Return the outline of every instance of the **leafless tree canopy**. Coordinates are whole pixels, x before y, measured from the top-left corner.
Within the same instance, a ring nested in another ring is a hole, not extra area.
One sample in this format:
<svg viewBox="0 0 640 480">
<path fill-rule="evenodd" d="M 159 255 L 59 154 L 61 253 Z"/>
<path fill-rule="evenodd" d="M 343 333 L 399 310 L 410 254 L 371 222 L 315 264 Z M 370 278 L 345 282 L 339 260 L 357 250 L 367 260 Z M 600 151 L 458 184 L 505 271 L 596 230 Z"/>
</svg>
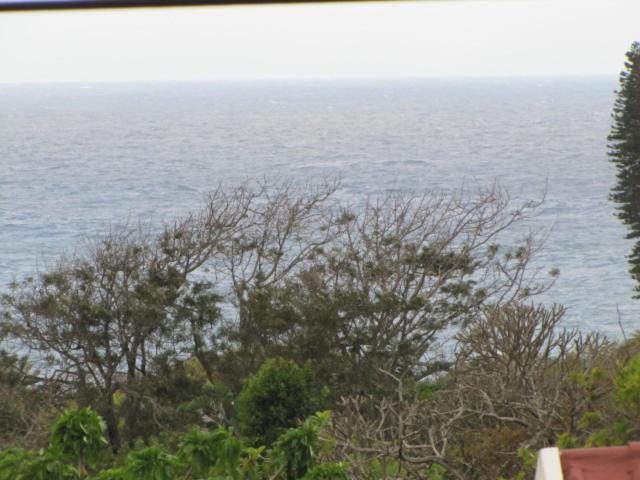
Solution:
<svg viewBox="0 0 640 480">
<path fill-rule="evenodd" d="M 384 372 L 395 380 L 397 392 L 394 396 L 351 396 L 343 398 L 335 416 L 332 434 L 338 441 L 340 456 L 352 461 L 354 478 L 428 478 L 426 467 L 435 464 L 444 466 L 452 477 L 491 479 L 516 473 L 521 465 L 516 455 L 517 448 L 530 447 L 535 449 L 554 444 L 561 434 L 574 434 L 579 428 L 579 423 L 611 389 L 610 375 L 603 374 L 603 381 L 587 385 L 578 381 L 598 369 L 610 372 L 614 370 L 612 344 L 601 336 L 564 329 L 559 325 L 565 310 L 559 306 L 549 308 L 516 302 L 488 306 L 457 334 L 456 363 L 449 372 L 426 383 L 432 388 L 426 390 L 420 385 L 407 388 L 403 378 Z M 381 467 L 386 471 L 383 477 L 377 474 Z"/>
</svg>

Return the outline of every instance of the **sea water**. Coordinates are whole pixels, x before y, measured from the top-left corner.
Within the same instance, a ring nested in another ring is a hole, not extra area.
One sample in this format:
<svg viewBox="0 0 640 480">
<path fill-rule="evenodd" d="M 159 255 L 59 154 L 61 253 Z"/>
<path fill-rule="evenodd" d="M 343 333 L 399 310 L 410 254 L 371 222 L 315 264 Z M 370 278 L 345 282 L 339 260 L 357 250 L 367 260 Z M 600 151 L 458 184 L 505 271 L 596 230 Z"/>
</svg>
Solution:
<svg viewBox="0 0 640 480">
<path fill-rule="evenodd" d="M 616 77 L 574 78 L 523 78 L 359 81 L 249 82 L 164 84 L 74 84 L 0 85 L 0 285 L 45 268 L 60 254 L 78 249 L 86 239 L 102 235 L 111 225 L 141 218 L 158 224 L 199 206 L 206 192 L 221 183 L 230 185 L 259 176 L 286 177 L 302 181 L 340 177 L 342 186 L 339 194 L 354 201 L 389 191 L 420 192 L 487 187 L 497 180 L 516 201 L 541 197 L 546 191 L 546 200 L 528 227 L 552 227 L 536 265 L 540 270 L 560 269 L 559 281 L 541 300 L 561 303 L 569 309 L 564 324 L 621 337 L 620 321 L 628 334 L 637 328 L 638 301 L 632 300 L 634 286 L 625 257 L 633 244 L 624 238 L 627 229 L 615 218 L 615 205 L 607 199 L 615 180 L 615 169 L 606 158 Z"/>
</svg>

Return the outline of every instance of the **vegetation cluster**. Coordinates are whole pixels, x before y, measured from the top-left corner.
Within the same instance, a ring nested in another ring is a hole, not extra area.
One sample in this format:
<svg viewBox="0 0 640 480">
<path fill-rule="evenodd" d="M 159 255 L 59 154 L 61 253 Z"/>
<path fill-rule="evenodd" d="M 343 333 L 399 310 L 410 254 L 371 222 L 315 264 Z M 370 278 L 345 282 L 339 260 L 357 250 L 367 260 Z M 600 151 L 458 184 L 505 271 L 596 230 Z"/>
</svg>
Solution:
<svg viewBox="0 0 640 480">
<path fill-rule="evenodd" d="M 635 340 L 618 346 L 599 336 L 558 328 L 565 309 L 537 304 L 534 297 L 549 288 L 558 272 L 544 275 L 530 263 L 541 244 L 538 233 L 518 230 L 519 223 L 535 212 L 538 202 L 515 203 L 499 186 L 473 194 L 386 195 L 352 207 L 338 201 L 335 184 L 297 187 L 290 183 L 246 184 L 232 191 L 221 188 L 211 194 L 203 208 L 168 225 L 157 235 L 140 226 L 121 228 L 34 277 L 15 284 L 3 300 L 2 335 L 22 354 L 3 352 L 1 369 L 0 478 L 129 478 L 382 479 L 491 478 L 517 476 L 530 462 L 530 451 L 558 441 L 574 445 L 624 441 L 635 433 L 640 371 Z"/>
<path fill-rule="evenodd" d="M 158 234 L 143 226 L 121 227 L 37 275 L 16 282 L 2 300 L 0 371 L 0 479 L 184 480 L 455 479 L 530 479 L 537 449 L 551 445 L 566 447 L 622 444 L 640 436 L 640 336 L 615 342 L 597 334 L 562 328 L 563 306 L 541 304 L 536 297 L 551 287 L 558 271 L 542 272 L 533 261 L 545 234 L 523 230 L 523 221 L 534 214 L 540 202 L 515 202 L 499 185 L 470 195 L 463 191 L 415 196 L 388 194 L 352 206 L 339 199 L 337 184 L 297 186 L 290 182 L 263 182 L 212 191 L 201 209 L 164 226 Z M 625 162 L 628 143 L 619 143 L 617 161 Z M 612 140 L 622 142 L 624 132 L 620 127 Z M 616 115 L 624 116 L 622 102 Z"/>
</svg>

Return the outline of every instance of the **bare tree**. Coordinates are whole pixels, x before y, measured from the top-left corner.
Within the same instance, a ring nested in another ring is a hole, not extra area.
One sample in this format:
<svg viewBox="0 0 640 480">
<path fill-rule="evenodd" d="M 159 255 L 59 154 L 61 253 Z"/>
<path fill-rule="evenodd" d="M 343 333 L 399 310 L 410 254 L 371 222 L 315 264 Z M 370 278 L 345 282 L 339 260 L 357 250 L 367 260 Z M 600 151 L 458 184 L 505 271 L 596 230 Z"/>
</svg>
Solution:
<svg viewBox="0 0 640 480">
<path fill-rule="evenodd" d="M 598 382 L 582 382 L 593 371 L 613 372 L 616 355 L 606 338 L 594 334 L 586 335 L 559 327 L 565 309 L 559 306 L 545 307 L 512 302 L 499 306 L 486 306 L 479 315 L 457 334 L 458 347 L 455 364 L 451 371 L 437 379 L 417 383 L 387 371 L 381 372 L 393 380 L 397 392 L 391 396 L 350 396 L 342 399 L 336 411 L 332 433 L 338 444 L 337 457 L 352 462 L 354 478 L 373 478 L 382 471 L 382 478 L 427 478 L 428 466 L 441 464 L 453 478 L 495 479 L 498 475 L 514 474 L 521 468 L 517 453 L 519 448 L 540 448 L 554 443 L 561 433 L 577 434 L 581 428 L 581 419 L 591 411 L 601 410 L 599 404 L 611 390 L 611 374 L 597 375 Z"/>
<path fill-rule="evenodd" d="M 396 395 L 392 397 L 377 397 L 373 395 L 342 397 L 329 432 L 337 445 L 336 457 L 341 460 L 347 459 L 351 467 L 351 477 L 358 479 L 383 479 L 387 480 L 412 479 L 427 479 L 435 464 L 445 468 L 451 478 L 465 479 L 464 471 L 451 461 L 448 450 L 456 429 L 464 422 L 468 413 L 460 400 L 451 398 L 446 402 L 424 401 L 417 391 L 407 390 L 402 378 L 388 372 L 381 371 L 396 383 Z"/>
<path fill-rule="evenodd" d="M 588 394 L 575 381 L 576 375 L 585 374 L 597 367 L 613 371 L 611 350 L 612 346 L 606 338 L 597 334 L 582 334 L 576 330 L 563 329 L 559 325 L 565 310 L 556 305 L 549 309 L 542 306 L 511 304 L 498 308 L 488 308 L 485 313 L 457 335 L 459 346 L 456 369 L 456 386 L 468 400 L 466 407 L 482 420 L 491 420 L 523 427 L 530 434 L 524 446 L 543 446 L 554 442 L 559 434 L 564 432 L 574 434 L 581 416 L 593 407 L 594 402 L 608 393 L 611 387 L 611 382 L 603 382 Z"/>
</svg>

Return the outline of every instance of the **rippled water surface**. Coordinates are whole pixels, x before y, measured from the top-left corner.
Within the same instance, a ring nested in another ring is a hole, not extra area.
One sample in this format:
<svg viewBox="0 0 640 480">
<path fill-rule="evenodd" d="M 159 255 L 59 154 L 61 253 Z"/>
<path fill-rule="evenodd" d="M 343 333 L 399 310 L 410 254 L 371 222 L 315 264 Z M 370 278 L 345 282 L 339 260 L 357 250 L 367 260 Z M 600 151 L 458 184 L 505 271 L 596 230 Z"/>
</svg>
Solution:
<svg viewBox="0 0 640 480">
<path fill-rule="evenodd" d="M 205 192 L 222 181 L 231 183 L 259 175 L 284 175 L 302 179 L 341 176 L 344 194 L 356 199 L 392 188 L 413 191 L 456 188 L 462 184 L 484 186 L 497 179 L 516 197 L 538 197 L 547 188 L 547 199 L 534 223 L 554 226 L 538 263 L 543 268 L 559 267 L 562 276 L 545 300 L 563 302 L 569 309 L 567 324 L 619 334 L 617 304 L 627 331 L 636 328 L 637 303 L 631 300 L 633 285 L 627 273 L 626 254 L 630 246 L 607 198 L 616 174 L 606 158 L 606 142 L 616 78 L 433 80 L 412 81 L 130 85 L 62 85 L 0 86 L 0 283 L 44 267 L 52 259 L 125 218 L 150 218 L 159 222 L 198 205 Z"/>
</svg>

